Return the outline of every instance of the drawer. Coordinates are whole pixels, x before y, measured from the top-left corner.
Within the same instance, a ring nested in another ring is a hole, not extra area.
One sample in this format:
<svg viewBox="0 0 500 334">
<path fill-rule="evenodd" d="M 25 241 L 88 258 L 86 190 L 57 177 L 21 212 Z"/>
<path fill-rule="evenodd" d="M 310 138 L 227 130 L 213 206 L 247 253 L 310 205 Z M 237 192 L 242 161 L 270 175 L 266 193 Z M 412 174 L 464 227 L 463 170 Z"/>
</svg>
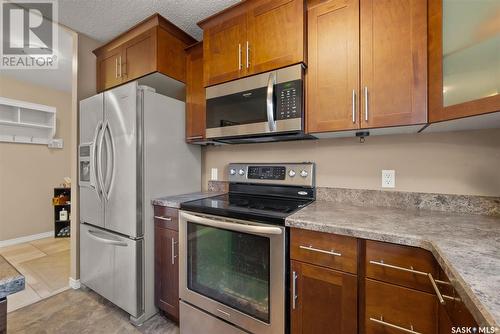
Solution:
<svg viewBox="0 0 500 334">
<path fill-rule="evenodd" d="M 291 251 L 291 259 L 309 263 L 326 267 L 342 271 L 357 274 L 357 239 L 355 238 L 327 233 L 311 231 L 302 229 L 293 228 L 290 233 L 291 237 L 290 245 Z"/>
<path fill-rule="evenodd" d="M 431 294 L 369 279 L 365 279 L 365 294 L 366 299 L 365 320 L 365 330 L 366 334 L 398 334 L 413 331 L 413 333 L 432 334 L 437 334 L 437 310 L 438 304 L 435 296 Z"/>
<path fill-rule="evenodd" d="M 154 221 L 156 226 L 160 227 L 178 231 L 178 208 L 172 208 L 161 206 L 154 206 Z"/>
<path fill-rule="evenodd" d="M 432 254 L 425 250 L 415 247 L 405 246 L 382 242 L 370 241 L 366 241 L 366 250 L 365 265 L 366 277 L 432 293 L 436 293 L 427 274 L 430 273 L 434 278 L 438 278 L 438 266 Z"/>
</svg>

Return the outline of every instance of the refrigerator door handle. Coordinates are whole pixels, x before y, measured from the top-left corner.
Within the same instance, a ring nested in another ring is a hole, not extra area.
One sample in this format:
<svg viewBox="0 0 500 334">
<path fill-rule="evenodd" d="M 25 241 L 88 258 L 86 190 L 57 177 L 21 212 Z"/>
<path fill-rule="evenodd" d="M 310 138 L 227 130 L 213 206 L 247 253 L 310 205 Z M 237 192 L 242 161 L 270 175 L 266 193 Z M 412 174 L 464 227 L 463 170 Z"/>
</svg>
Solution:
<svg viewBox="0 0 500 334">
<path fill-rule="evenodd" d="M 107 200 L 109 200 L 110 194 L 114 183 L 115 173 L 115 167 L 116 169 L 115 163 L 116 159 L 115 154 L 115 146 L 113 136 L 113 134 L 108 121 L 107 123 L 104 131 L 108 134 L 107 142 L 109 141 L 110 152 L 109 155 L 111 161 L 107 160 L 107 167 L 111 174 L 109 177 L 109 183 L 106 188 L 105 191 L 105 195 Z M 108 172 L 106 175 L 106 182 L 108 178 Z"/>
<path fill-rule="evenodd" d="M 102 236 L 104 234 L 97 231 L 91 230 L 90 229 L 87 231 L 89 236 L 95 240 L 100 242 L 112 245 L 119 246 L 127 247 L 127 243 L 112 239 L 109 239 Z"/>
<path fill-rule="evenodd" d="M 99 174 L 100 158 L 98 141 L 100 137 L 98 136 L 103 135 L 103 122 L 99 121 L 96 127 L 91 150 L 91 185 L 96 191 L 98 198 L 102 200 L 103 193 L 102 192 L 104 188 L 100 187 L 101 183 L 99 179 Z"/>
<path fill-rule="evenodd" d="M 103 178 L 104 178 L 102 168 L 102 147 L 104 139 L 105 133 L 105 129 L 107 125 L 107 122 L 105 122 L 103 127 L 102 125 L 101 135 L 97 143 L 97 157 L 96 161 L 97 171 L 97 182 L 99 186 L 102 197 L 106 197 L 105 190 L 105 188 Z"/>
</svg>

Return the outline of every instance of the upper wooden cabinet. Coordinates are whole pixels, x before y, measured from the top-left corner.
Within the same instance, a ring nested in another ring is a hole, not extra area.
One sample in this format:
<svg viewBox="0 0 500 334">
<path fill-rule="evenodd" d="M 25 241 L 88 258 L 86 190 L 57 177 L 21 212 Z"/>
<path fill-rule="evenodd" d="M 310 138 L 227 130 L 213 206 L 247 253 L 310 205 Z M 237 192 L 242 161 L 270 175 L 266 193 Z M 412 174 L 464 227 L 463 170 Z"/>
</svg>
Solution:
<svg viewBox="0 0 500 334">
<path fill-rule="evenodd" d="M 257 0 L 253 1 L 245 1 L 227 9 L 222 12 L 199 23 L 204 31 L 204 85 L 208 86 L 298 63 L 304 62 L 305 25 L 303 0 Z"/>
<path fill-rule="evenodd" d="M 192 142 L 199 141 L 205 138 L 206 101 L 205 96 L 205 89 L 203 85 L 203 43 L 201 42 L 186 49 L 187 58 L 186 69 L 186 142 Z"/>
<path fill-rule="evenodd" d="M 155 14 L 94 51 L 97 58 L 97 91 L 99 92 L 136 79 L 154 72 L 159 72 L 184 83 L 186 79 L 186 61 L 184 49 L 197 41 L 158 14 Z"/>
<path fill-rule="evenodd" d="M 307 130 L 312 133 L 356 129 L 360 128 L 359 121 L 358 105 L 359 89 L 359 0 L 332 0 L 317 4 L 311 2 L 308 11 L 308 62 L 307 85 Z"/>
<path fill-rule="evenodd" d="M 307 126 L 310 133 L 424 124 L 427 120 L 427 2 L 419 0 L 390 1 L 386 0 L 337 0 L 323 1 L 315 0 L 308 3 L 308 51 Z"/>
<path fill-rule="evenodd" d="M 500 37 L 497 23 L 500 6 L 499 1 L 463 1 L 442 0 L 438 1 L 429 1 L 429 48 L 428 52 L 429 62 L 429 122 L 437 122 L 500 111 L 500 84 L 498 79 L 500 75 L 499 53 Z"/>
</svg>

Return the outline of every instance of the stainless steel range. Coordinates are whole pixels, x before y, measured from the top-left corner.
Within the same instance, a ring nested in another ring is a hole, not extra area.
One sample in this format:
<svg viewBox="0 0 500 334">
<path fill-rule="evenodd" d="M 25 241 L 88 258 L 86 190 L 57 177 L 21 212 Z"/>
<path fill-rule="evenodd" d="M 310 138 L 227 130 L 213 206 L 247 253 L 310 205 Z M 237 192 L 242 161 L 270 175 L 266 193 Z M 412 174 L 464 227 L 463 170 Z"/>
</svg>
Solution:
<svg viewBox="0 0 500 334">
<path fill-rule="evenodd" d="M 229 194 L 183 203 L 181 207 L 179 228 L 180 288 L 180 330 L 182 334 L 209 334 L 242 333 L 275 334 L 288 332 L 287 310 L 289 306 L 287 280 L 289 268 L 288 239 L 289 232 L 284 223 L 287 216 L 311 203 L 315 197 L 314 163 L 293 163 L 289 164 L 229 164 Z"/>
</svg>

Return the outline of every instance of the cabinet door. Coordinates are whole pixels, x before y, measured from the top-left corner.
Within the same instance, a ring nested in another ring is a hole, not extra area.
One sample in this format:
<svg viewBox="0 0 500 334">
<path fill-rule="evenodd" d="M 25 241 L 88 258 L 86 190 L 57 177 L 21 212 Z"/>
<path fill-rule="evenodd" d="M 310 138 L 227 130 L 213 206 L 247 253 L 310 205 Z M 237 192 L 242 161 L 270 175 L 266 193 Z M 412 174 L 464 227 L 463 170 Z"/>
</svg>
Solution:
<svg viewBox="0 0 500 334">
<path fill-rule="evenodd" d="M 245 15 L 240 15 L 221 22 L 204 30 L 204 53 L 205 57 L 204 64 L 204 84 L 207 86 L 235 79 L 245 74 L 246 70 L 243 64 L 243 52 L 246 33 L 246 20 Z"/>
<path fill-rule="evenodd" d="M 427 1 L 419 0 L 360 0 L 361 53 L 362 127 L 367 128 L 407 125 L 426 123 L 427 119 Z"/>
<path fill-rule="evenodd" d="M 331 0 L 308 10 L 308 63 L 307 86 L 307 128 L 309 133 L 354 129 L 359 128 L 358 100 L 359 96 L 359 0 Z"/>
<path fill-rule="evenodd" d="M 304 0 L 257 0 L 252 3 L 247 15 L 247 36 L 248 46 L 245 42 L 245 64 L 250 74 L 255 74 L 298 63 L 304 61 L 304 33 L 305 29 L 304 10 Z"/>
<path fill-rule="evenodd" d="M 178 321 L 179 317 L 179 299 L 178 276 L 179 272 L 178 263 L 178 232 L 176 231 L 155 226 L 155 296 L 156 306 L 162 310 L 173 319 Z"/>
<path fill-rule="evenodd" d="M 187 50 L 186 77 L 187 77 L 186 84 L 186 141 L 191 141 L 202 140 L 205 135 L 205 105 L 206 101 L 205 96 L 205 89 L 203 85 L 203 46 L 201 43 L 192 47 Z"/>
<path fill-rule="evenodd" d="M 352 334 L 357 333 L 357 276 L 295 261 L 292 261 L 291 284 L 291 333 L 296 334 Z"/>
<path fill-rule="evenodd" d="M 132 39 L 123 46 L 123 54 L 124 58 L 121 63 L 122 67 L 122 74 L 127 82 L 128 81 L 133 80 L 150 73 L 154 72 L 156 67 L 156 56 L 155 37 L 153 33 L 154 29 L 153 29 Z"/>
<path fill-rule="evenodd" d="M 121 60 L 122 56 L 122 51 L 121 47 L 104 54 L 97 59 L 98 72 L 97 81 L 97 89 L 99 92 L 107 89 L 111 87 L 116 86 L 122 83 L 122 77 L 120 73 L 119 64 Z"/>
</svg>

